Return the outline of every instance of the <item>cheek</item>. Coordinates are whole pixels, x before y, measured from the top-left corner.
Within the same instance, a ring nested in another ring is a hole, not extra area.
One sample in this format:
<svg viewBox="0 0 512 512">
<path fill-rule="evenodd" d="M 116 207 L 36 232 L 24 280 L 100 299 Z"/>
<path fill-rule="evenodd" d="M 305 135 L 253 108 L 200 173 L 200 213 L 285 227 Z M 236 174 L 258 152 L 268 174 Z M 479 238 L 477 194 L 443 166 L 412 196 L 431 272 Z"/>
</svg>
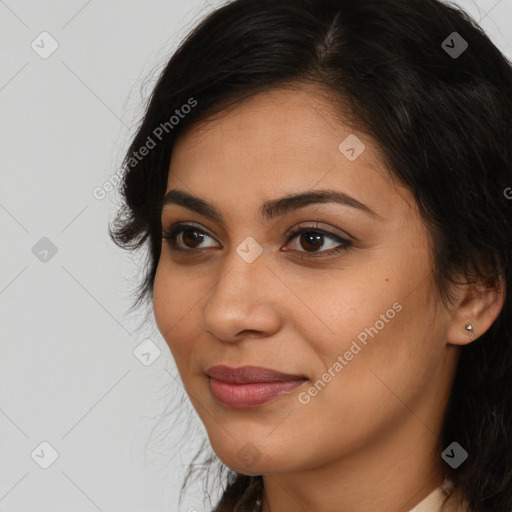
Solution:
<svg viewBox="0 0 512 512">
<path fill-rule="evenodd" d="M 153 309 L 156 323 L 159 330 L 163 337 L 165 338 L 165 334 L 170 328 L 172 324 L 171 323 L 170 314 L 172 310 L 169 300 L 169 294 L 165 292 L 168 290 L 164 277 L 161 264 L 159 264 L 157 270 L 154 282 L 153 293 Z"/>
<path fill-rule="evenodd" d="M 186 314 L 188 310 L 182 293 L 183 287 L 178 273 L 167 271 L 164 265 L 160 263 L 157 268 L 154 284 L 153 295 L 153 308 L 156 323 L 161 334 L 169 346 L 173 355 L 179 344 L 175 341 L 181 339 L 179 333 L 186 323 Z"/>
<path fill-rule="evenodd" d="M 179 271 L 167 269 L 165 264 L 159 264 L 155 277 L 153 292 L 153 308 L 155 321 L 160 332 L 169 348 L 182 377 L 186 379 L 189 363 L 194 352 L 197 340 L 201 338 L 197 330 L 198 322 L 197 314 L 203 302 L 199 301 L 200 295 L 195 294 L 188 279 L 185 283 Z"/>
<path fill-rule="evenodd" d="M 313 322 L 302 323 L 305 330 L 304 337 L 309 340 L 322 366 L 316 365 L 317 371 L 324 371 L 332 367 L 340 355 L 345 360 L 341 362 L 343 369 L 338 365 L 336 375 L 343 373 L 345 368 L 354 368 L 349 373 L 362 372 L 366 379 L 376 380 L 368 368 L 382 368 L 384 372 L 397 370 L 405 362 L 413 358 L 417 364 L 428 348 L 421 344 L 418 334 L 432 318 L 430 314 L 431 305 L 427 299 L 429 282 L 427 281 L 412 289 L 410 283 L 416 280 L 414 272 L 408 268 L 397 269 L 389 268 L 372 269 L 368 274 L 354 273 L 342 280 L 333 280 L 322 288 L 324 294 L 319 294 L 314 300 L 310 299 L 309 306 L 317 318 L 308 317 Z"/>
<path fill-rule="evenodd" d="M 303 320 L 304 326 L 308 333 L 305 337 L 313 343 L 317 352 L 324 354 L 332 360 L 350 349 L 353 341 L 357 342 L 362 348 L 369 346 L 371 340 L 385 337 L 390 330 L 392 325 L 400 321 L 402 306 L 397 299 L 400 295 L 396 289 L 383 286 L 378 287 L 373 279 L 364 280 L 360 277 L 352 276 L 341 281 L 334 279 L 322 286 L 322 293 L 313 298 L 309 296 L 309 316 Z"/>
<path fill-rule="evenodd" d="M 426 299 L 427 289 L 420 287 L 411 294 L 406 286 L 404 289 L 390 289 L 385 293 L 364 299 L 361 295 L 344 295 L 345 299 L 353 298 L 350 305 L 345 301 L 338 300 L 336 304 L 339 315 L 334 329 L 336 333 L 324 338 L 322 343 L 317 342 L 314 349 L 323 364 L 314 377 L 322 381 L 318 383 L 319 393 L 310 388 L 319 409 L 327 409 L 351 411 L 356 425 L 364 423 L 368 418 L 377 413 L 384 418 L 403 409 L 400 400 L 396 399 L 395 393 L 405 401 L 412 403 L 428 382 L 436 363 L 435 338 L 441 335 L 433 326 L 435 320 L 431 306 Z M 381 407 L 385 402 L 388 407 Z"/>
</svg>

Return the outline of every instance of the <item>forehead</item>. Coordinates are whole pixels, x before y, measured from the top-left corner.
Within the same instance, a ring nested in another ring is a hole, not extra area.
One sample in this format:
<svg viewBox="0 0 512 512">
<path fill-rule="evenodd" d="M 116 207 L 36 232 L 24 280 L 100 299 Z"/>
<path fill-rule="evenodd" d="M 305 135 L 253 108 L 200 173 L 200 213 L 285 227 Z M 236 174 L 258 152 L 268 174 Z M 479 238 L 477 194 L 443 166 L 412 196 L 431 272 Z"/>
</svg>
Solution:
<svg viewBox="0 0 512 512">
<path fill-rule="evenodd" d="M 241 202 L 246 206 L 256 198 L 260 199 L 258 206 L 266 200 L 294 192 L 327 188 L 344 192 L 368 204 L 383 217 L 396 207 L 404 208 L 404 199 L 409 206 L 410 198 L 397 196 L 396 186 L 385 167 L 380 154 L 372 140 L 341 121 L 322 91 L 310 85 L 301 85 L 294 89 L 278 89 L 258 94 L 204 122 L 195 124 L 178 139 L 173 149 L 167 189 L 186 187 L 189 192 L 221 204 L 225 198 L 239 208 Z"/>
<path fill-rule="evenodd" d="M 295 150 L 297 156 L 306 153 L 315 153 L 318 158 L 322 152 L 328 158 L 338 153 L 338 143 L 333 147 L 332 143 L 345 133 L 353 133 L 350 128 L 336 120 L 335 106 L 329 102 L 323 90 L 309 84 L 274 89 L 254 95 L 209 118 L 204 122 L 195 124 L 178 139 L 174 150 L 179 153 L 186 145 L 188 150 L 193 150 L 192 146 L 213 148 L 219 140 L 225 142 L 228 138 L 231 144 L 224 144 L 220 147 L 216 147 L 216 156 L 220 156 L 221 151 L 224 156 L 230 157 L 230 146 L 236 155 L 242 145 L 253 150 L 249 156 L 253 158 L 260 156 L 287 159 L 291 157 L 290 151 Z"/>
</svg>

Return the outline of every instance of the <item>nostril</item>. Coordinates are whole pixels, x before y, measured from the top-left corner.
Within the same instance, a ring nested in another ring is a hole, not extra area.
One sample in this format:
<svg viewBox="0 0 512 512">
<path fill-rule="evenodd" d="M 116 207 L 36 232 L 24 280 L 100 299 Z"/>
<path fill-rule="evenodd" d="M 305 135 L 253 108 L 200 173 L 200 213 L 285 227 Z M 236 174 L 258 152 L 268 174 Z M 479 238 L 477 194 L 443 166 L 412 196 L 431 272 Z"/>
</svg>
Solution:
<svg viewBox="0 0 512 512">
<path fill-rule="evenodd" d="M 238 335 L 241 337 L 245 337 L 249 336 L 250 337 L 254 337 L 258 338 L 259 337 L 263 337 L 264 335 L 258 331 L 254 330 L 244 330 Z"/>
</svg>

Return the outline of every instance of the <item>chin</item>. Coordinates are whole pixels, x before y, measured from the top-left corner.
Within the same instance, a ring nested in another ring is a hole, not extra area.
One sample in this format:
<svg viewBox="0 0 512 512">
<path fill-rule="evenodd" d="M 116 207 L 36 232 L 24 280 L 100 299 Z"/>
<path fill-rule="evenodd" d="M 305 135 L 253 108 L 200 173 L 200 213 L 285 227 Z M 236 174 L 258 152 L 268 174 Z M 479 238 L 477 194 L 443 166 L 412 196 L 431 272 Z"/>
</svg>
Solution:
<svg viewBox="0 0 512 512">
<path fill-rule="evenodd" d="M 269 443 L 265 437 L 268 432 L 261 437 L 247 438 L 243 440 L 236 441 L 232 439 L 227 443 L 220 444 L 213 442 L 212 447 L 218 458 L 227 466 L 231 469 L 241 474 L 249 476 L 261 475 L 271 473 L 284 473 L 297 470 L 307 461 L 291 457 L 290 449 L 276 437 L 273 443 Z"/>
<path fill-rule="evenodd" d="M 272 465 L 267 464 L 260 462 L 250 466 L 244 464 L 237 460 L 236 457 L 227 459 L 221 459 L 224 465 L 228 467 L 232 470 L 244 475 L 249 476 L 257 476 L 266 474 L 271 473 L 277 473 L 280 471 Z"/>
<path fill-rule="evenodd" d="M 256 442 L 248 441 L 237 442 L 232 440 L 228 445 L 224 444 L 221 446 L 212 442 L 212 447 L 218 458 L 227 466 L 234 471 L 245 475 L 252 476 L 259 475 L 277 470 L 273 461 L 273 457 L 269 455 L 268 451 L 257 448 Z"/>
</svg>

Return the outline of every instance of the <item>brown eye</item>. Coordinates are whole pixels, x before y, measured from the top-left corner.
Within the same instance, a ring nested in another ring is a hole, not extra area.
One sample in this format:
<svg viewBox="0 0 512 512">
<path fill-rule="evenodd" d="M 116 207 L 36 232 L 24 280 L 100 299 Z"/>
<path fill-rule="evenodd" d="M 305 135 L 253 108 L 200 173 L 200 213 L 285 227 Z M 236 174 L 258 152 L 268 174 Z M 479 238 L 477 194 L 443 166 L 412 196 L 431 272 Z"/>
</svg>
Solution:
<svg viewBox="0 0 512 512">
<path fill-rule="evenodd" d="M 347 250 L 354 245 L 352 242 L 330 232 L 322 230 L 316 227 L 303 227 L 290 235 L 287 243 L 297 237 L 298 248 L 291 251 L 299 254 L 298 258 L 321 257 L 333 256 Z M 204 248 L 213 247 L 211 246 L 201 246 L 207 238 L 212 238 L 209 234 L 195 226 L 178 224 L 163 232 L 163 239 L 167 240 L 172 250 L 177 251 L 190 252 L 199 251 Z M 334 246 L 331 248 L 320 250 L 326 245 L 326 240 Z M 291 250 L 286 248 L 286 252 Z"/>
<path fill-rule="evenodd" d="M 320 229 L 316 227 L 302 227 L 289 236 L 288 243 L 296 237 L 298 249 L 294 252 L 302 253 L 299 258 L 318 257 L 326 257 L 334 255 L 347 250 L 354 245 L 352 242 L 332 233 Z M 325 239 L 338 243 L 327 250 L 319 250 L 326 244 Z"/>
<path fill-rule="evenodd" d="M 313 232 L 306 232 L 301 234 L 299 239 L 302 247 L 309 251 L 310 250 L 315 251 L 321 248 L 323 244 L 324 235 Z"/>
<path fill-rule="evenodd" d="M 169 230 L 163 232 L 163 239 L 167 240 L 174 250 L 196 250 L 205 241 L 205 238 L 212 237 L 202 230 L 194 226 L 186 225 L 176 225 Z"/>
<path fill-rule="evenodd" d="M 202 243 L 204 239 L 204 235 L 200 234 L 198 230 L 187 229 L 182 231 L 182 240 L 184 244 L 188 247 L 195 248 Z"/>
</svg>

